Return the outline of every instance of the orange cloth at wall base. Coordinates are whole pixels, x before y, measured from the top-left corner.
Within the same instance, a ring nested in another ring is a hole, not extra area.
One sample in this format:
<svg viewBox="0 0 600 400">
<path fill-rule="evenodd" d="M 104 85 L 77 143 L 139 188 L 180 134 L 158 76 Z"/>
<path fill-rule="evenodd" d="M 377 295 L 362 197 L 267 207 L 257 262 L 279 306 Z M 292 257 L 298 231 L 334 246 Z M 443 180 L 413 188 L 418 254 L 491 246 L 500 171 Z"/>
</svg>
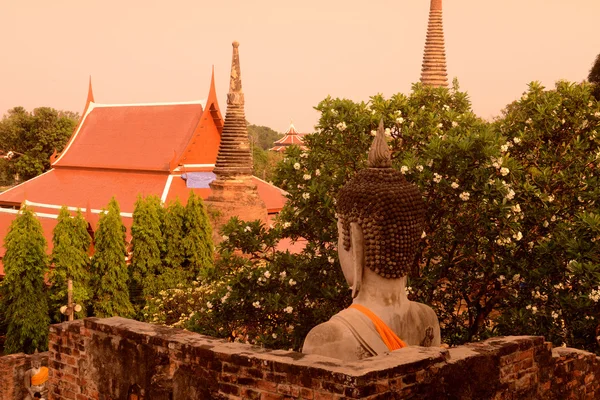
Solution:
<svg viewBox="0 0 600 400">
<path fill-rule="evenodd" d="M 353 308 L 361 312 L 369 318 L 373 323 L 382 340 L 390 351 L 396 350 L 407 346 L 406 343 L 401 340 L 381 319 L 370 310 L 366 307 L 359 304 L 353 304 L 348 308 Z"/>
<path fill-rule="evenodd" d="M 46 367 L 41 367 L 39 372 L 31 377 L 31 385 L 35 386 L 39 386 L 45 383 L 48 379 L 48 368 Z"/>
</svg>

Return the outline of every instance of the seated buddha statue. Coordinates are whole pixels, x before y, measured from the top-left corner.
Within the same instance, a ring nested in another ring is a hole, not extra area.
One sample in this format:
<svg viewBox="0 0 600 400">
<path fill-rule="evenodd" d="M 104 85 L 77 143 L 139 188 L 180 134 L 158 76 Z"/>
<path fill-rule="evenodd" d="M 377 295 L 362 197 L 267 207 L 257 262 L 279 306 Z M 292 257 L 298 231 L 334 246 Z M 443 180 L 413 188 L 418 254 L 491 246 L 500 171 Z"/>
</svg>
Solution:
<svg viewBox="0 0 600 400">
<path fill-rule="evenodd" d="M 36 351 L 31 357 L 31 362 L 32 368 L 26 371 L 24 375 L 24 385 L 27 391 L 27 393 L 24 398 L 25 400 L 46 399 L 49 391 L 47 383 L 48 379 L 48 368 L 41 365 L 41 356 L 36 349 Z"/>
<path fill-rule="evenodd" d="M 338 229 L 338 254 L 344 276 L 352 291 L 353 304 L 335 315 L 328 321 L 318 325 L 311 330 L 305 339 L 302 352 L 308 354 L 317 354 L 347 361 L 351 361 L 382 354 L 408 346 L 440 346 L 440 325 L 435 313 L 429 306 L 408 300 L 406 288 L 407 274 L 415 260 L 415 252 L 423 231 L 425 208 L 421 195 L 416 187 L 406 181 L 403 174 L 392 168 L 391 155 L 384 134 L 383 122 L 381 122 L 368 156 L 368 167 L 360 171 L 340 190 L 337 201 Z"/>
</svg>

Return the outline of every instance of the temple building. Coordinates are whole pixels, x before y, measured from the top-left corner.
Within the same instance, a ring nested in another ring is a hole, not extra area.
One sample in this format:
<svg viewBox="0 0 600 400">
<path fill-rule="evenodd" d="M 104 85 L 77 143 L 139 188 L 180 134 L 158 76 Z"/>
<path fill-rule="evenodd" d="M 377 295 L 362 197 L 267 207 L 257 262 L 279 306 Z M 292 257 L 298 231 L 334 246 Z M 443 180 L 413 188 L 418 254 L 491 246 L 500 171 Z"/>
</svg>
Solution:
<svg viewBox="0 0 600 400">
<path fill-rule="evenodd" d="M 72 211 L 80 209 L 84 212 L 92 230 L 96 230 L 96 225 L 100 214 L 114 196 L 119 203 L 123 222 L 128 229 L 128 240 L 135 200 L 138 196 L 157 195 L 166 204 L 177 198 L 185 205 L 191 189 L 205 200 L 213 194 L 212 183 L 225 172 L 232 161 L 240 158 L 233 154 L 226 163 L 221 162 L 221 153 L 229 142 L 228 114 L 224 121 L 217 100 L 213 73 L 207 98 L 200 101 L 135 104 L 101 104 L 95 102 L 90 80 L 86 105 L 79 124 L 62 152 L 51 157 L 51 169 L 43 174 L 0 193 L 0 236 L 4 238 L 21 205 L 26 204 L 35 212 L 41 222 L 50 250 L 52 245 L 52 233 L 61 206 L 66 205 Z M 247 156 L 243 158 L 244 183 L 252 187 L 262 208 L 262 220 L 278 213 L 286 202 L 284 191 L 252 175 L 252 158 Z M 252 216 L 237 214 L 243 219 L 250 220 Z M 1 247 L 0 257 L 4 255 L 5 247 Z M 0 277 L 4 271 L 0 265 Z"/>
<path fill-rule="evenodd" d="M 421 77 L 421 81 L 424 85 L 436 87 L 448 87 L 445 47 L 443 28 L 442 7 L 442 0 L 431 0 L 428 27 L 423 60 Z"/>
<path fill-rule="evenodd" d="M 299 133 L 292 122 L 282 138 L 274 142 L 274 146 L 269 150 L 279 152 L 284 152 L 289 146 L 293 145 L 297 145 L 303 149 L 305 148 L 303 138 L 304 134 Z"/>
</svg>

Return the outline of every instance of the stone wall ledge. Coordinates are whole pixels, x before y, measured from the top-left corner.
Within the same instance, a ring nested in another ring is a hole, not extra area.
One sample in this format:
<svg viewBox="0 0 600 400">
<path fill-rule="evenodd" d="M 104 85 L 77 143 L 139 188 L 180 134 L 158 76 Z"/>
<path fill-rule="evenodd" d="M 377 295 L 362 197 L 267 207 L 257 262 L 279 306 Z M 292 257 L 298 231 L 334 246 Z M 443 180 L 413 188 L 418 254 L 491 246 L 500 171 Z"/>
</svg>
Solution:
<svg viewBox="0 0 600 400">
<path fill-rule="evenodd" d="M 600 357 L 584 351 L 566 348 L 554 348 L 541 337 L 533 336 L 498 337 L 449 349 L 437 348 L 409 347 L 383 355 L 355 362 L 344 362 L 330 358 L 282 350 L 271 350 L 240 343 L 233 343 L 183 330 L 163 327 L 117 317 L 107 319 L 91 318 L 50 326 L 51 382 L 54 386 L 51 399 L 63 399 L 94 400 L 102 398 L 125 398 L 124 394 L 136 387 L 152 400 L 201 398 L 222 399 L 265 399 L 280 400 L 292 398 L 340 400 L 345 399 L 381 399 L 396 398 L 533 399 L 600 398 Z"/>
</svg>

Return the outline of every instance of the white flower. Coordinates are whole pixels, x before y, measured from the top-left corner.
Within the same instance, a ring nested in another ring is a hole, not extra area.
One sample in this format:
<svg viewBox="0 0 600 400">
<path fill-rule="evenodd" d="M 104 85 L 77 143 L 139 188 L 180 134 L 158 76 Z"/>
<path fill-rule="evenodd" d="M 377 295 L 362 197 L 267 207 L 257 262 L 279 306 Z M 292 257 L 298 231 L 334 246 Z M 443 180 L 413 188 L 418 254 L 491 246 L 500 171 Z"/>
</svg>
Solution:
<svg viewBox="0 0 600 400">
<path fill-rule="evenodd" d="M 523 236 L 521 232 L 520 231 L 515 234 L 513 234 L 513 238 L 518 241 L 522 239 Z"/>
<path fill-rule="evenodd" d="M 422 165 L 417 165 L 416 168 L 419 172 L 422 172 L 424 168 Z"/>
<path fill-rule="evenodd" d="M 436 173 L 432 174 L 434 175 L 433 180 L 435 183 L 439 183 L 441 181 L 442 177 L 440 174 Z"/>
<path fill-rule="evenodd" d="M 267 278 L 270 278 L 271 276 L 271 274 L 268 270 L 264 272 L 264 276 Z"/>
<path fill-rule="evenodd" d="M 548 203 L 549 202 L 553 202 L 555 198 L 554 197 L 553 195 L 549 195 L 547 198 Z"/>
<path fill-rule="evenodd" d="M 385 128 L 385 135 L 389 137 L 391 136 L 391 129 L 389 128 Z"/>
<path fill-rule="evenodd" d="M 600 287 L 597 288 L 599 289 L 594 289 L 593 288 L 589 296 L 589 299 L 597 303 L 599 300 L 600 302 Z"/>
<path fill-rule="evenodd" d="M 405 173 L 410 169 L 405 165 L 404 165 L 400 168 L 400 172 L 403 174 L 407 174 Z"/>
<path fill-rule="evenodd" d="M 504 167 L 502 167 L 501 169 L 500 167 L 500 172 L 502 176 L 505 176 L 509 174 L 509 172 L 510 172 L 508 168 Z"/>
<path fill-rule="evenodd" d="M 454 128 L 458 127 L 459 123 L 456 121 L 452 121 L 452 127 Z"/>
<path fill-rule="evenodd" d="M 346 126 L 345 122 L 341 122 L 336 125 L 336 126 L 340 131 L 344 131 L 345 130 L 347 126 Z"/>
<path fill-rule="evenodd" d="M 293 307 L 289 306 L 285 308 L 284 307 L 284 311 L 289 314 L 291 314 L 293 311 Z"/>
<path fill-rule="evenodd" d="M 297 282 L 293 279 L 290 279 L 288 283 L 289 283 L 290 286 L 292 286 L 296 285 Z"/>
<path fill-rule="evenodd" d="M 286 222 L 282 224 L 283 228 L 286 229 L 290 227 L 291 227 L 291 223 L 290 222 Z"/>
<path fill-rule="evenodd" d="M 501 282 L 505 281 L 505 279 L 506 279 L 504 275 L 500 275 L 497 279 L 500 283 Z"/>
<path fill-rule="evenodd" d="M 376 132 L 377 134 L 376 130 L 371 130 L 371 136 L 376 136 Z"/>
<path fill-rule="evenodd" d="M 505 197 L 506 199 L 511 200 L 514 198 L 515 194 L 515 192 L 511 189 L 509 189 L 509 190 Z"/>
<path fill-rule="evenodd" d="M 301 158 L 306 158 L 308 157 L 308 153 L 306 152 L 302 152 L 300 155 Z"/>
<path fill-rule="evenodd" d="M 513 141 L 516 145 L 517 144 L 521 142 L 521 139 L 517 137 L 515 137 L 514 139 L 513 137 Z"/>
<path fill-rule="evenodd" d="M 536 306 L 532 306 L 531 309 L 532 313 L 535 314 L 536 314 L 538 310 Z"/>
<path fill-rule="evenodd" d="M 294 167 L 294 169 L 298 170 L 300 169 L 300 165 L 299 163 L 295 163 L 293 167 Z"/>
<path fill-rule="evenodd" d="M 277 334 L 275 333 L 272 334 L 273 339 L 276 339 L 277 338 Z"/>
<path fill-rule="evenodd" d="M 244 231 L 249 232 L 253 229 L 249 226 L 246 226 L 244 230 Z"/>
<path fill-rule="evenodd" d="M 443 124 L 442 123 L 438 123 L 437 127 L 439 128 L 443 128 Z"/>
<path fill-rule="evenodd" d="M 318 176 L 322 175 L 321 174 L 319 169 L 316 169 L 315 171 L 315 175 Z"/>
<path fill-rule="evenodd" d="M 331 264 L 333 264 L 335 260 L 334 259 L 333 257 L 329 256 L 328 258 L 328 262 Z"/>
<path fill-rule="evenodd" d="M 304 180 L 309 180 L 311 179 L 311 175 L 309 174 L 304 174 L 303 177 Z"/>
<path fill-rule="evenodd" d="M 208 309 L 212 309 L 213 305 L 209 300 L 206 304 L 206 305 Z"/>
<path fill-rule="evenodd" d="M 502 153 L 504 153 L 508 151 L 508 146 L 509 145 L 505 144 L 501 146 L 500 149 Z"/>
<path fill-rule="evenodd" d="M 465 201 L 469 200 L 470 196 L 470 193 L 465 191 L 466 192 L 462 192 L 459 196 L 463 201 Z"/>
<path fill-rule="evenodd" d="M 558 319 L 559 315 L 556 311 L 552 311 L 551 315 L 553 319 Z"/>
<path fill-rule="evenodd" d="M 521 211 L 520 205 L 518 204 L 517 204 L 513 206 L 512 205 L 511 210 L 515 213 L 520 213 Z"/>
<path fill-rule="evenodd" d="M 251 304 L 256 308 L 259 309 L 261 308 L 261 306 L 259 301 L 256 301 Z"/>
<path fill-rule="evenodd" d="M 396 117 L 396 122 L 400 124 L 402 124 L 404 122 L 404 118 L 400 117 L 398 117 L 397 119 Z"/>
<path fill-rule="evenodd" d="M 548 221 L 544 221 L 543 223 L 543 227 L 547 228 L 549 226 L 549 222 Z"/>
<path fill-rule="evenodd" d="M 222 238 L 224 240 L 228 240 L 229 238 L 229 236 L 225 235 L 223 235 Z"/>
<path fill-rule="evenodd" d="M 427 235 L 425 231 L 423 231 L 421 237 L 422 239 L 426 237 Z"/>
<path fill-rule="evenodd" d="M 305 200 L 309 199 L 310 197 L 310 193 L 303 193 L 302 196 Z"/>
<path fill-rule="evenodd" d="M 448 105 L 444 105 L 443 108 L 443 109 L 447 111 L 451 109 L 450 108 Z"/>
<path fill-rule="evenodd" d="M 459 187 L 458 181 L 457 183 L 456 181 L 452 183 L 451 186 L 454 189 L 460 188 Z"/>
</svg>

